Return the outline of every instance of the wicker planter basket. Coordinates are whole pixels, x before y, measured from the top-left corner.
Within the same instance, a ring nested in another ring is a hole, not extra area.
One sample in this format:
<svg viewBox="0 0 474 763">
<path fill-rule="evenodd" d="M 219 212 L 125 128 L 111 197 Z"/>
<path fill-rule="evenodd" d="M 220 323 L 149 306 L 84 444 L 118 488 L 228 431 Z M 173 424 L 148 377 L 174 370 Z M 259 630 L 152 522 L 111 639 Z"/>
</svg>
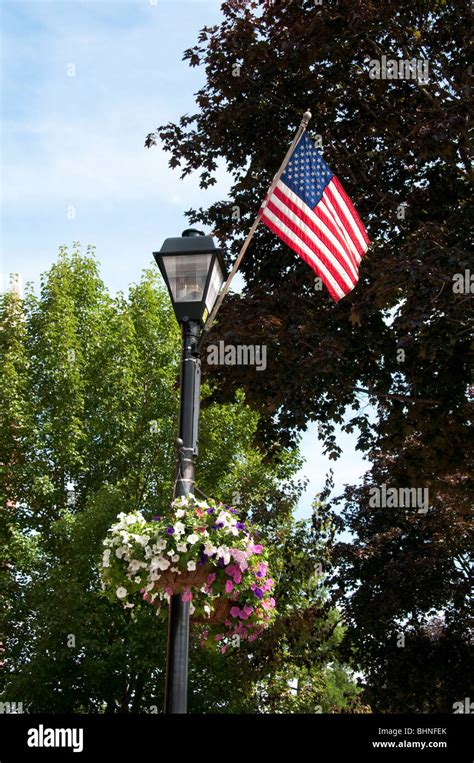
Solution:
<svg viewBox="0 0 474 763">
<path fill-rule="evenodd" d="M 185 589 L 193 587 L 200 588 L 205 584 L 209 575 L 213 568 L 205 565 L 198 568 L 194 571 L 173 573 L 168 570 L 161 573 L 160 579 L 155 582 L 155 589 L 165 589 L 170 587 L 175 594 L 182 593 Z M 234 602 L 226 596 L 221 596 L 215 599 L 214 607 L 209 617 L 203 616 L 191 615 L 191 621 L 197 624 L 204 624 L 211 625 L 218 624 L 225 621 L 228 617 Z"/>
<path fill-rule="evenodd" d="M 214 608 L 209 617 L 191 615 L 191 621 L 197 624 L 210 625 L 218 624 L 225 621 L 229 616 L 230 610 L 234 604 L 231 600 L 224 596 L 220 596 L 216 601 Z"/>
<path fill-rule="evenodd" d="M 168 570 L 161 573 L 161 577 L 155 583 L 155 587 L 161 589 L 172 588 L 174 593 L 182 593 L 186 588 L 195 587 L 200 588 L 206 583 L 208 575 L 212 570 L 206 565 L 198 567 L 195 571 L 181 572 L 171 572 Z"/>
</svg>

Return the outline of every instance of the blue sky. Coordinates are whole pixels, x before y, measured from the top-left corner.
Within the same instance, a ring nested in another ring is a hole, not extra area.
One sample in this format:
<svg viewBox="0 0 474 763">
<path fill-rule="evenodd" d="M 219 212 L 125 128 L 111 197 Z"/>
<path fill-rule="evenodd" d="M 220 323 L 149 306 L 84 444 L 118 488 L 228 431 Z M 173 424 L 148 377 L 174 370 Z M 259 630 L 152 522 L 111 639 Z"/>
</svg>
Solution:
<svg viewBox="0 0 474 763">
<path fill-rule="evenodd" d="M 200 28 L 220 21 L 220 2 L 205 0 L 0 0 L 2 34 L 1 69 L 3 127 L 1 132 L 2 184 L 0 289 L 7 288 L 9 273 L 19 273 L 21 283 L 38 282 L 40 273 L 48 269 L 57 256 L 59 246 L 77 240 L 85 247 L 94 243 L 104 281 L 112 291 L 124 290 L 140 277 L 141 270 L 152 265 L 151 251 L 158 249 L 165 237 L 179 235 L 187 225 L 183 212 L 193 206 L 205 206 L 226 196 L 231 185 L 223 166 L 219 167 L 216 186 L 203 193 L 195 175 L 180 181 L 179 173 L 167 167 L 167 157 L 159 147 L 148 150 L 143 147 L 145 135 L 157 126 L 196 109 L 193 96 L 204 82 L 204 73 L 181 61 L 183 51 L 195 44 Z M 302 451 L 308 462 L 303 471 L 311 481 L 300 507 L 300 515 L 307 515 L 313 494 L 322 488 L 328 467 L 334 468 L 337 493 L 344 483 L 354 483 L 368 466 L 355 449 L 355 436 L 342 434 L 339 442 L 345 453 L 336 463 L 323 457 L 314 426 L 303 435 Z"/>
</svg>

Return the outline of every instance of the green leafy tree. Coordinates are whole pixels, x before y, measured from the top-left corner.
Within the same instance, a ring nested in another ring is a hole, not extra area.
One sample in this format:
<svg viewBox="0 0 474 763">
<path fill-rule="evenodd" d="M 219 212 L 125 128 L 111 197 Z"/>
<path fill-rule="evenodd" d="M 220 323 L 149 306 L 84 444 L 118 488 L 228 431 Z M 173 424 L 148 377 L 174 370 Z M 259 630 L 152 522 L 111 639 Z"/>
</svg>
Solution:
<svg viewBox="0 0 474 763">
<path fill-rule="evenodd" d="M 64 246 L 57 261 L 43 278 L 39 296 L 30 289 L 24 300 L 8 292 L 0 302 L 0 339 L 4 372 L 0 380 L 2 423 L 1 481 L 2 503 L 2 595 L 4 602 L 0 634 L 6 648 L 1 679 L 2 701 L 21 702 L 31 711 L 68 712 L 162 712 L 167 627 L 147 605 L 131 612 L 109 602 L 101 589 L 97 568 L 107 530 L 119 512 L 140 508 L 151 515 L 166 512 L 173 494 L 175 471 L 174 441 L 177 428 L 180 336 L 170 303 L 155 271 L 145 271 L 139 284 L 131 286 L 128 295 L 111 296 L 101 282 L 92 250 L 83 256 L 77 243 L 70 254 Z M 208 403 L 201 416 L 198 488 L 229 503 L 237 498 L 243 517 L 259 521 L 271 550 L 280 609 L 277 626 L 251 648 L 243 645 L 224 657 L 201 649 L 193 630 L 190 680 L 192 712 L 276 712 L 289 708 L 288 681 L 303 670 L 307 711 L 313 703 L 335 710 L 357 705 L 357 692 L 349 671 L 331 669 L 343 631 L 339 614 L 330 606 L 321 575 L 314 576 L 315 559 L 325 552 L 307 523 L 295 523 L 292 515 L 303 485 L 294 478 L 302 463 L 297 449 L 284 449 L 271 461 L 253 444 L 259 419 L 240 393 L 231 404 Z"/>
</svg>

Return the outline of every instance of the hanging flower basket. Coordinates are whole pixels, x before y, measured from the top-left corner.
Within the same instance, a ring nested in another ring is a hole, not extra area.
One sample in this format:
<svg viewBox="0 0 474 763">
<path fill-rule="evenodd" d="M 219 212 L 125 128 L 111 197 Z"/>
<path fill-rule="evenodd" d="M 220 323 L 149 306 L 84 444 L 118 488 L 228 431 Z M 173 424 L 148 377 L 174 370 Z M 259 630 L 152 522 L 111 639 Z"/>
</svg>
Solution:
<svg viewBox="0 0 474 763">
<path fill-rule="evenodd" d="M 189 601 L 192 621 L 201 628 L 202 643 L 218 645 L 224 653 L 231 639 L 253 640 L 275 620 L 275 601 L 272 595 L 274 582 L 269 575 L 265 551 L 243 523 L 238 520 L 236 509 L 211 500 L 201 501 L 191 495 L 173 500 L 170 513 L 167 517 L 157 516 L 147 521 L 139 510 L 129 514 L 120 513 L 103 543 L 105 547 L 101 567 L 102 584 L 112 598 L 121 600 L 125 608 L 132 608 L 143 601 L 157 608 L 157 615 L 167 616 L 167 608 L 161 605 L 174 594 L 181 594 L 183 601 Z"/>
</svg>

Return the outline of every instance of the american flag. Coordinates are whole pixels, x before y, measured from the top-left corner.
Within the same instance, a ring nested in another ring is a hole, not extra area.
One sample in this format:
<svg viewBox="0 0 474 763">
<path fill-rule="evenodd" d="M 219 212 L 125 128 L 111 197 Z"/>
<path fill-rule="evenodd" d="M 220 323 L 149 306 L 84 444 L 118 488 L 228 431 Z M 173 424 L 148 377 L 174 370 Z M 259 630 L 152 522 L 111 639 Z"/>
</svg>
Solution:
<svg viewBox="0 0 474 763">
<path fill-rule="evenodd" d="M 307 263 L 323 281 L 334 300 L 338 301 L 353 289 L 358 279 L 358 266 L 370 243 L 363 225 L 353 205 L 336 176 L 331 171 L 309 137 L 305 133 L 292 154 L 289 162 L 270 196 L 265 199 L 260 210 L 261 220 Z"/>
</svg>

